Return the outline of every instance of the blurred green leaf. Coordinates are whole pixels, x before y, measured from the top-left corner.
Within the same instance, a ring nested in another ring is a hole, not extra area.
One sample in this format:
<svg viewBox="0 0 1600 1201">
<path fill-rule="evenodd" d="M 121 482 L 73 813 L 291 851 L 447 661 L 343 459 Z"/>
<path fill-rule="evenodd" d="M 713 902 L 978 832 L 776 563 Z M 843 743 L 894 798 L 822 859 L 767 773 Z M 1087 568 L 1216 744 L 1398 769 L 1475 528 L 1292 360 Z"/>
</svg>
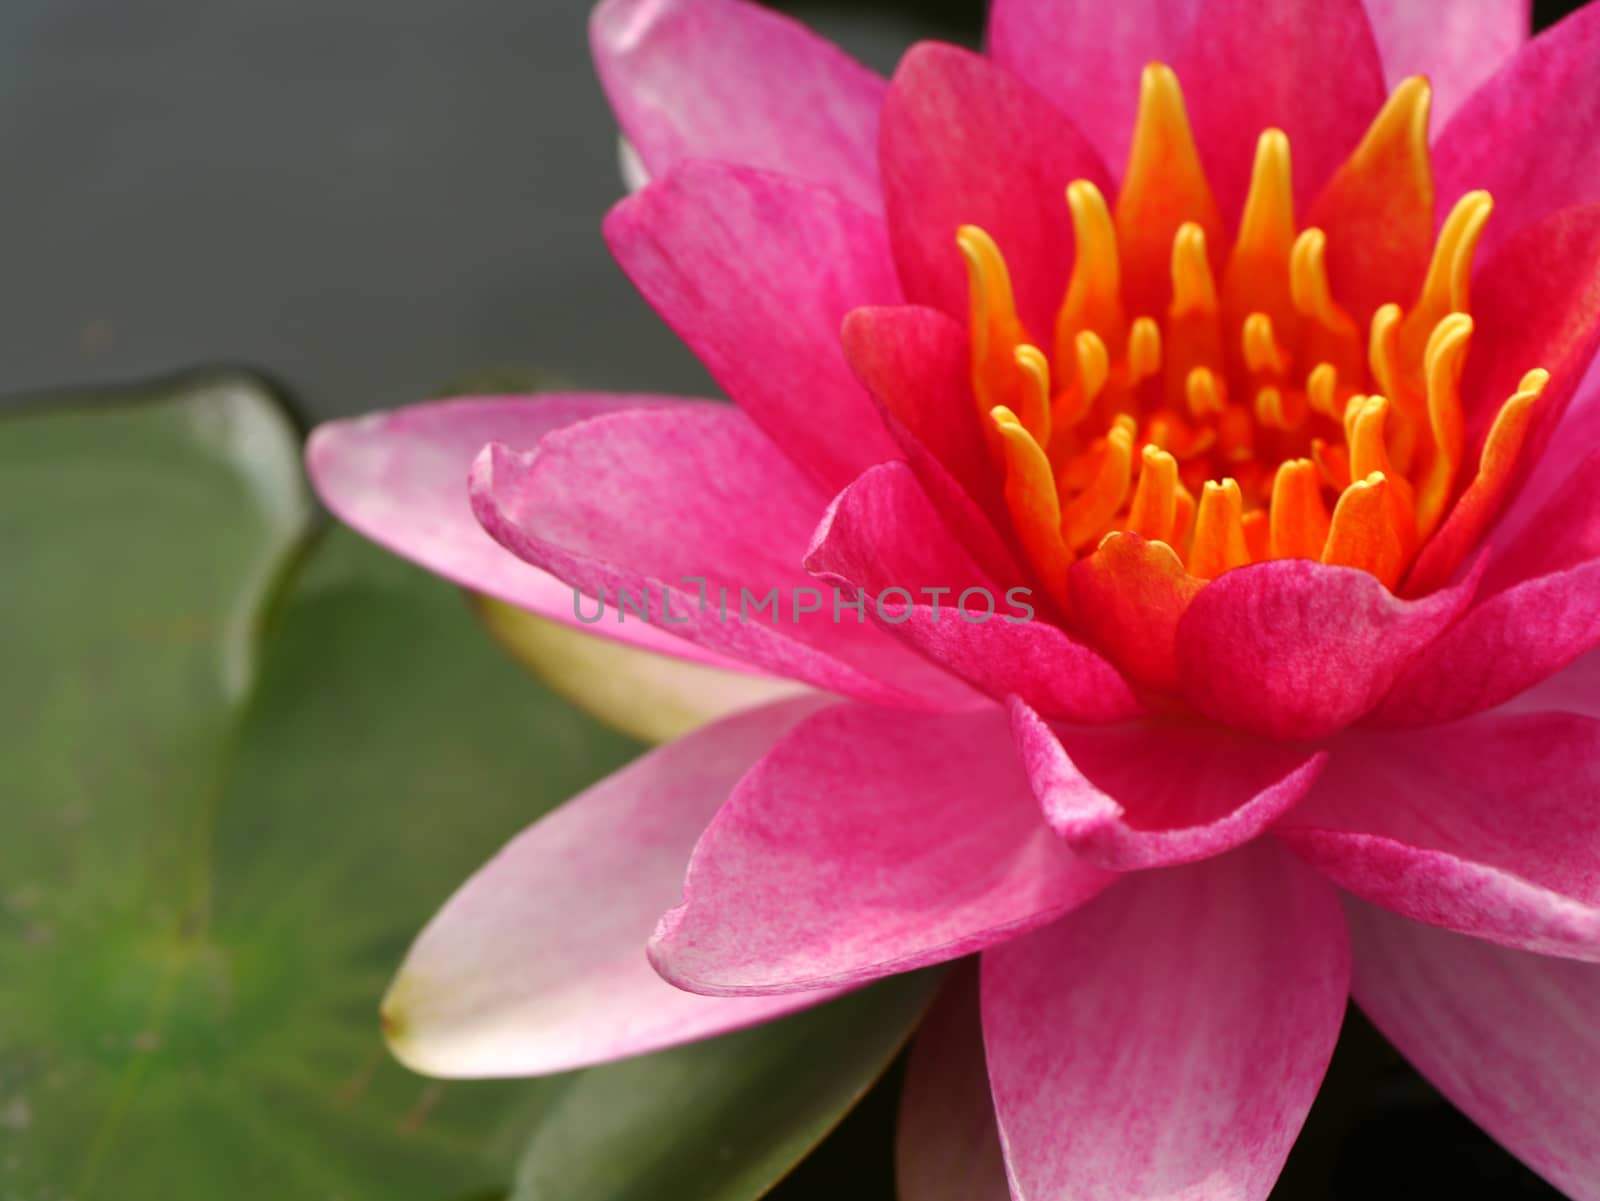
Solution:
<svg viewBox="0 0 1600 1201">
<path fill-rule="evenodd" d="M 820 1008 L 764 1026 L 582 1074 L 539 1126 L 520 1169 L 513 1201 L 657 1201 L 664 1198 L 692 1198 L 696 1201 L 741 1201 L 760 1196 L 813 1147 L 863 1094 L 896 1054 L 930 999 L 937 972 L 895 978 Z"/>
<path fill-rule="evenodd" d="M 542 1081 L 443 1084 L 417 1078 L 390 1061 L 377 1038 L 375 1004 L 409 938 L 460 880 L 524 824 L 638 750 L 539 689 L 494 649 L 455 590 L 337 529 L 311 543 L 297 437 L 273 394 L 252 376 L 212 372 L 112 396 L 63 398 L 0 423 L 0 729 L 4 730 L 0 807 L 0 1197 L 18 1201 L 299 1201 L 490 1201 L 504 1196 L 520 1159 L 523 1184 L 545 1198 L 632 1196 L 754 1197 L 784 1172 L 882 1070 L 915 1020 L 927 982 L 899 981 L 768 1027 L 657 1057 Z"/>
</svg>

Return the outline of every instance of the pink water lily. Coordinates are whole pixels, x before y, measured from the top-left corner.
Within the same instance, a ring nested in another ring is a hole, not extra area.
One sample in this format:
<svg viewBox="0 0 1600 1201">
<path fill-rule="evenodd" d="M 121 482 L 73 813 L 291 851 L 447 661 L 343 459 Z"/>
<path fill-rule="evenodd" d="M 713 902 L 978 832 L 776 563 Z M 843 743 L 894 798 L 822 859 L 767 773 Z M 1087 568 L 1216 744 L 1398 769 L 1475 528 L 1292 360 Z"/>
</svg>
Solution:
<svg viewBox="0 0 1600 1201">
<path fill-rule="evenodd" d="M 320 494 L 350 525 L 469 588 L 576 628 L 687 663 L 713 722 L 645 757 L 532 826 L 462 888 L 417 940 L 384 1005 L 392 1045 L 413 1066 L 442 1075 L 540 1074 L 632 1055 L 766 1019 L 890 973 L 979 954 L 976 996 L 959 981 L 924 1028 L 906 1084 L 899 1154 L 905 1200 L 1266 1197 L 1322 1079 L 1349 996 L 1457 1106 L 1570 1196 L 1600 1199 L 1600 651 L 1600 369 L 1600 5 L 1526 42 L 1526 0 L 1121 0 L 994 0 L 986 55 L 920 44 L 887 82 L 787 19 L 736 0 L 606 0 L 592 21 L 599 73 L 650 182 L 604 222 L 617 261 L 736 403 L 586 394 L 452 400 L 322 427 L 308 453 Z M 952 608 L 1021 589 L 1031 621 Z M 588 625 L 572 590 L 613 605 Z"/>
</svg>

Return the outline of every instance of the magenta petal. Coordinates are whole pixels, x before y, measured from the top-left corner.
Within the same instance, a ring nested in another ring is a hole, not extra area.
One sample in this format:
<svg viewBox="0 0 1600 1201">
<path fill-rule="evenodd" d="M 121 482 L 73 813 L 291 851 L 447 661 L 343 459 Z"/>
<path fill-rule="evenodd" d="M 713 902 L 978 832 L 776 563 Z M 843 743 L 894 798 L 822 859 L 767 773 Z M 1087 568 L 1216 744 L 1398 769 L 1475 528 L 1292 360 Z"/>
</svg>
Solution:
<svg viewBox="0 0 1600 1201">
<path fill-rule="evenodd" d="M 1449 721 L 1493 708 L 1553 675 L 1600 642 L 1600 560 L 1591 560 L 1578 566 L 1518 584 L 1479 603 L 1408 666 L 1370 718 L 1370 724 L 1382 727 L 1408 727 Z"/>
<path fill-rule="evenodd" d="M 1296 201 L 1302 212 L 1360 140 L 1386 98 L 1383 68 L 1371 26 L 1359 0 L 1203 0 L 1185 47 L 1174 66 L 1183 85 L 1195 136 L 1224 219 L 1234 223 L 1242 210 L 1258 136 L 1273 126 L 1286 132 L 1292 147 Z M 1338 81 L 1337 86 L 1310 86 L 1312 80 Z"/>
<path fill-rule="evenodd" d="M 1294 850 L 1344 888 L 1409 917 L 1539 953 L 1600 960 L 1600 871 L 1595 870 L 1600 838 L 1600 721 L 1564 713 L 1481 716 L 1469 722 L 1399 734 L 1348 736 L 1339 743 L 1311 795 L 1275 831 Z"/>
<path fill-rule="evenodd" d="M 861 308 L 848 315 L 841 331 L 843 349 L 851 366 L 879 405 L 888 430 L 934 505 L 959 540 L 988 572 L 1002 579 L 1020 579 L 1022 574 L 990 515 L 1006 521 L 1000 477 L 988 452 L 988 444 L 971 384 L 969 340 L 964 326 L 931 307 L 905 305 Z"/>
<path fill-rule="evenodd" d="M 1432 122 L 1439 129 L 1474 90 L 1528 39 L 1531 23 L 1530 0 L 1431 0 L 1421 5 L 1414 0 L 1364 0 L 1383 61 L 1386 80 L 1391 89 L 1411 75 L 1426 74 L 1433 89 Z"/>
<path fill-rule="evenodd" d="M 847 312 L 860 305 L 898 302 L 901 292 L 880 220 L 825 189 L 748 169 L 713 163 L 689 163 L 618 204 L 605 220 L 605 235 L 614 255 L 643 295 L 700 358 L 729 395 L 790 455 L 831 490 L 841 487 L 868 465 L 899 457 L 867 393 L 846 364 L 839 343 L 839 329 Z"/>
<path fill-rule="evenodd" d="M 383 1004 L 386 1032 L 399 1058 L 419 1071 L 450 1077 L 542 1075 L 634 1055 L 755 1023 L 825 998 L 826 994 L 716 1000 L 675 990 L 650 970 L 643 945 L 662 907 L 675 899 L 693 843 L 741 774 L 818 701 L 788 701 L 737 715 L 651 753 L 596 785 L 528 828 L 462 886 L 417 938 Z"/>
<path fill-rule="evenodd" d="M 822 712 L 799 726 L 744 778 L 701 839 L 690 865 L 682 904 L 664 916 L 649 949 L 657 970 L 678 986 L 714 995 L 781 992 L 851 984 L 964 955 L 1050 920 L 1088 899 L 1116 877 L 1074 859 L 1043 822 L 1009 743 L 1004 714 L 996 708 L 962 715 L 924 715 L 845 705 Z"/>
<path fill-rule="evenodd" d="M 532 455 L 492 446 L 478 459 L 471 482 L 473 507 L 489 533 L 514 553 L 584 592 L 616 602 L 626 625 L 641 606 L 654 626 L 739 661 L 838 693 L 915 706 L 945 707 L 971 703 L 971 693 L 889 636 L 847 614 L 837 621 L 830 598 L 799 566 L 824 501 L 814 487 L 743 414 L 730 406 L 706 404 L 669 410 L 614 414 L 547 436 Z"/>
<path fill-rule="evenodd" d="M 1046 346 L 1071 267 L 1073 238 L 1064 189 L 1079 177 L 1109 190 L 1108 175 L 1096 152 L 1066 117 L 1019 79 L 983 57 L 953 46 L 924 42 L 908 52 L 894 75 L 883 113 L 881 160 L 887 218 L 895 257 L 908 299 L 965 319 L 968 309 L 966 271 L 954 238 L 962 224 L 978 225 L 992 235 L 1009 264 L 1019 314 L 1037 342 Z"/>
<path fill-rule="evenodd" d="M 1010 1197 L 986 1068 L 980 1021 L 977 964 L 970 962 L 953 974 L 919 1028 L 909 1056 L 901 1095 L 895 1142 L 896 1186 L 899 1201 L 1009 1201 Z"/>
<path fill-rule="evenodd" d="M 1013 698 L 1010 708 L 1013 734 L 1034 791 L 1051 826 L 1080 857 L 1112 870 L 1127 871 L 1177 864 L 1214 856 L 1252 839 L 1291 808 L 1313 786 L 1328 753 L 1270 742 L 1191 722 L 1152 720 L 1118 727 L 1050 727 L 1025 703 Z"/>
<path fill-rule="evenodd" d="M 1120 673 L 1097 652 L 1039 615 L 1043 600 L 1027 588 L 1006 589 L 985 576 L 933 514 L 931 504 L 906 463 L 888 463 L 866 472 L 834 500 L 806 558 L 806 567 L 823 582 L 850 592 L 863 589 L 872 618 L 940 665 L 997 700 L 1016 693 L 1050 716 L 1091 723 L 1123 720 L 1144 711 Z"/>
<path fill-rule="evenodd" d="M 687 159 L 713 159 L 768 169 L 833 188 L 858 205 L 876 211 L 881 204 L 876 154 L 878 119 L 886 81 L 794 20 L 741 0 L 607 0 L 593 11 L 590 39 L 599 75 L 625 134 L 653 176 Z"/>
<path fill-rule="evenodd" d="M 1588 652 L 1564 669 L 1518 696 L 1503 708 L 1503 712 L 1554 712 L 1575 713 L 1600 718 L 1600 650 Z"/>
<path fill-rule="evenodd" d="M 1600 1088 L 1600 967 L 1505 949 L 1479 940 L 1426 927 L 1353 900 L 1347 904 L 1354 963 L 1354 999 L 1385 1037 L 1439 1090 L 1493 1138 L 1574 1201 L 1600 1201 Z"/>
<path fill-rule="evenodd" d="M 600 415 L 632 408 L 677 406 L 690 403 L 674 397 L 588 393 L 554 393 L 541 395 L 468 398 L 423 404 L 323 424 L 313 431 L 306 448 L 307 469 L 320 498 L 339 519 L 378 544 L 462 586 L 569 625 L 579 625 L 571 587 L 509 553 L 485 533 L 473 515 L 466 485 L 474 458 L 491 441 L 531 450 L 547 432 Z M 643 622 L 618 625 L 613 611 L 604 621 L 580 627 L 613 639 L 678 657 L 727 666 L 738 666 Z"/>
<path fill-rule="evenodd" d="M 1267 1197 L 1322 1079 L 1344 1015 L 1350 968 L 1346 933 L 1335 892 L 1274 847 L 1261 842 L 1217 860 L 1129 877 L 1102 897 L 1044 929 L 983 955 L 982 1014 L 989 1068 L 1012 1187 L 1018 1201 L 1055 1201 L 1060 1198 L 1199 1199 L 1250 1201 Z"/>
<path fill-rule="evenodd" d="M 1367 571 L 1283 558 L 1229 571 L 1198 592 L 1179 623 L 1176 654 L 1186 696 L 1204 713 L 1223 722 L 1277 738 L 1314 738 L 1334 733 L 1374 708 L 1403 669 L 1456 619 L 1473 596 L 1478 574 L 1420 600 L 1399 600 Z"/>
<path fill-rule="evenodd" d="M 1069 116 L 1095 146 L 1106 163 L 1119 173 L 1126 158 L 1136 113 L 1141 71 L 1149 61 L 1173 61 L 1188 32 L 1201 0 L 1131 0 L 1109 4 L 1096 0 L 993 0 L 988 21 L 988 51 L 998 63 L 1027 81 Z"/>
<path fill-rule="evenodd" d="M 1525 45 L 1464 103 L 1437 139 L 1434 151 L 1436 193 L 1441 206 L 1448 206 L 1467 190 L 1485 188 L 1495 197 L 1497 212 L 1486 228 L 1478 252 L 1481 257 L 1524 226 L 1561 208 L 1600 199 L 1600 156 L 1595 153 L 1595 130 L 1600 124 L 1600 90 L 1593 85 L 1600 68 L 1600 5 L 1587 4 Z"/>
</svg>

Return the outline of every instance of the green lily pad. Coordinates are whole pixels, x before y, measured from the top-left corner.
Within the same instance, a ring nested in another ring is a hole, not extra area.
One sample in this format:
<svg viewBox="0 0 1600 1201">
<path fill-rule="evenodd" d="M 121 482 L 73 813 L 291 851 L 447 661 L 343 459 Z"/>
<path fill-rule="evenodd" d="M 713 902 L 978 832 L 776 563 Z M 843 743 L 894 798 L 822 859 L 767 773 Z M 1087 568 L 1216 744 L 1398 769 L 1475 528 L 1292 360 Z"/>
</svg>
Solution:
<svg viewBox="0 0 1600 1201">
<path fill-rule="evenodd" d="M 827 1129 L 894 1056 L 927 994 L 925 978 L 894 982 L 762 1029 L 628 1063 L 545 1080 L 445 1084 L 415 1077 L 388 1059 L 379 1039 L 375 1006 L 409 939 L 455 885 L 521 826 L 638 751 L 530 682 L 481 632 L 459 592 L 337 529 L 314 537 L 295 431 L 264 384 L 240 373 L 208 373 L 118 394 L 56 399 L 0 421 L 0 940 L 0 1197 L 22 1201 L 483 1201 L 504 1197 L 516 1173 L 543 1198 L 759 1196 Z M 546 1169 L 564 1162 L 568 1191 Z"/>
</svg>

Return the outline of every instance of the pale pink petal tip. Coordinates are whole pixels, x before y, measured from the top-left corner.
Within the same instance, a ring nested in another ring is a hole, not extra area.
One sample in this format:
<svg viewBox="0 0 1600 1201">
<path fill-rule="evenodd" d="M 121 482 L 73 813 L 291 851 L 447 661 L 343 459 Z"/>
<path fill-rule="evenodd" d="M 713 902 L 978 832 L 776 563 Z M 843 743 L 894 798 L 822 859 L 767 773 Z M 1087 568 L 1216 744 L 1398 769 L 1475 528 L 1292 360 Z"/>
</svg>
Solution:
<svg viewBox="0 0 1600 1201">
<path fill-rule="evenodd" d="M 719 1000 L 680 992 L 650 969 L 643 948 L 658 914 L 676 899 L 693 842 L 741 774 L 778 738 L 820 702 L 788 701 L 726 719 L 642 758 L 549 814 L 519 835 L 456 893 L 417 938 L 382 1004 L 384 1030 L 395 1055 L 417 1071 L 444 1077 L 526 1076 L 553 1073 L 642 1053 L 749 1025 L 825 999 L 828 994 Z"/>
</svg>

